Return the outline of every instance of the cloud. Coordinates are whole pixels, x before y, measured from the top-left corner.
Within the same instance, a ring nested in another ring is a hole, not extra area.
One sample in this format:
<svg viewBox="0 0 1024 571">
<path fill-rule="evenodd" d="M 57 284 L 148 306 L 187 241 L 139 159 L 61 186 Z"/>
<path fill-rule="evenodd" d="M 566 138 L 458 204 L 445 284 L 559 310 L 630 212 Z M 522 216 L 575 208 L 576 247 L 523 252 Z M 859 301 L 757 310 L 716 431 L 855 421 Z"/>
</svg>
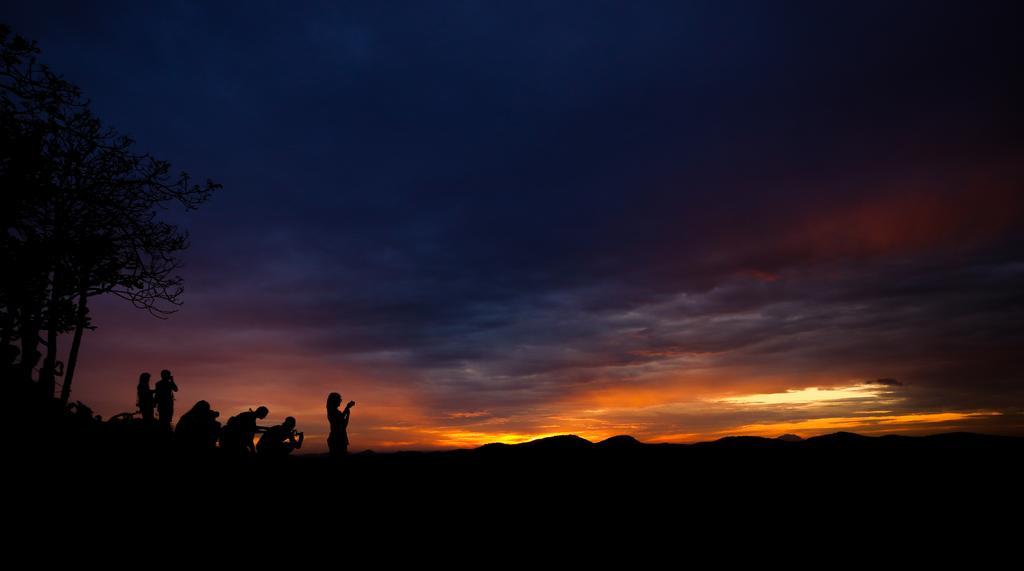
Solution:
<svg viewBox="0 0 1024 571">
<path fill-rule="evenodd" d="M 871 384 L 887 386 L 901 386 L 904 384 L 896 379 L 886 378 L 879 379 L 866 381 L 867 384 Z"/>
<path fill-rule="evenodd" d="M 186 306 L 170 322 L 153 323 L 103 301 L 93 309 L 100 330 L 87 336 L 78 389 L 108 414 L 132 406 L 122 383 L 142 369 L 174 368 L 223 411 L 262 399 L 305 411 L 319 425 L 322 393 L 334 386 L 358 393 L 365 439 L 427 444 L 446 426 L 477 434 L 540 434 L 558 430 L 692 436 L 769 423 L 826 422 L 802 406 L 734 407 L 723 399 L 869 385 L 872 401 L 821 403 L 836 419 L 915 414 L 962 414 L 964 421 L 1004 423 L 1024 407 L 1020 354 L 1024 353 L 1024 198 L 1012 53 L 1022 40 L 1007 7 L 922 14 L 911 6 L 889 7 L 884 20 L 856 6 L 811 7 L 797 15 L 756 3 L 737 14 L 714 6 L 604 7 L 569 5 L 395 10 L 233 10 L 197 3 L 88 9 L 89 35 L 76 22 L 26 3 L 10 16 L 20 31 L 39 38 L 47 61 L 83 86 L 104 118 L 174 165 L 225 183 L 225 191 L 188 221 L 193 245 L 186 259 Z M 979 410 L 999 410 L 1003 416 L 968 416 Z M 129 94 L 146 105 L 124 105 Z M 200 41 L 181 41 L 182 29 Z"/>
</svg>

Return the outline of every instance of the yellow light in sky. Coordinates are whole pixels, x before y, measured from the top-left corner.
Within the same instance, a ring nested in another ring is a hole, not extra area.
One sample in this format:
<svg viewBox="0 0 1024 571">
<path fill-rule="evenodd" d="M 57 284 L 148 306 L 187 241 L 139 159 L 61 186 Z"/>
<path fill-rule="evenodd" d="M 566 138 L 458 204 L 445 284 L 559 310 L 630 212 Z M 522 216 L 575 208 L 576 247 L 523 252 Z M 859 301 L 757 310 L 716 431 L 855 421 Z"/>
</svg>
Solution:
<svg viewBox="0 0 1024 571">
<path fill-rule="evenodd" d="M 733 404 L 766 405 L 804 405 L 854 399 L 874 399 L 886 396 L 885 387 L 867 384 L 859 384 L 851 386 L 835 388 L 825 388 L 811 387 L 800 389 L 791 389 L 784 392 L 761 394 L 756 394 L 718 399 L 713 402 Z"/>
<path fill-rule="evenodd" d="M 754 435 L 763 436 L 790 432 L 807 434 L 849 429 L 865 432 L 891 432 L 910 429 L 922 424 L 944 423 L 989 416 L 998 416 L 1002 413 L 991 411 L 962 413 L 958 412 L 921 413 L 881 416 L 837 417 L 807 419 L 770 423 L 750 424 L 718 432 L 723 435 Z"/>
</svg>

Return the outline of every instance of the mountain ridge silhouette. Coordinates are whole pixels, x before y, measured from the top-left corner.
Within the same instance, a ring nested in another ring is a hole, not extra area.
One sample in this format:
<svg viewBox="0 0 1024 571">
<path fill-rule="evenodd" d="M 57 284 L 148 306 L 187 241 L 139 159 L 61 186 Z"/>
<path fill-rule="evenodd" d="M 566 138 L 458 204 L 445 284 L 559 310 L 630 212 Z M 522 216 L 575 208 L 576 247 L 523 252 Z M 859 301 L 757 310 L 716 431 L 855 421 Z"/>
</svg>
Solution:
<svg viewBox="0 0 1024 571">
<path fill-rule="evenodd" d="M 916 436 L 889 434 L 873 436 L 844 431 L 803 438 L 792 434 L 786 434 L 776 437 L 737 435 L 726 436 L 713 440 L 685 443 L 663 442 L 644 442 L 631 435 L 624 434 L 614 436 L 598 441 L 592 441 L 575 434 L 554 435 L 517 443 L 492 442 L 469 448 L 421 451 L 409 450 L 390 452 L 380 452 L 368 449 L 358 454 L 444 454 L 449 453 L 514 451 L 529 450 L 546 452 L 592 450 L 631 450 L 665 448 L 750 449 L 782 449 L 792 447 L 840 448 L 903 445 L 914 443 L 930 445 L 945 444 L 973 445 L 998 443 L 1005 444 L 1016 442 L 1024 446 L 1024 437 L 967 432 L 952 432 Z M 316 456 L 320 454 L 313 453 L 301 456 Z"/>
</svg>

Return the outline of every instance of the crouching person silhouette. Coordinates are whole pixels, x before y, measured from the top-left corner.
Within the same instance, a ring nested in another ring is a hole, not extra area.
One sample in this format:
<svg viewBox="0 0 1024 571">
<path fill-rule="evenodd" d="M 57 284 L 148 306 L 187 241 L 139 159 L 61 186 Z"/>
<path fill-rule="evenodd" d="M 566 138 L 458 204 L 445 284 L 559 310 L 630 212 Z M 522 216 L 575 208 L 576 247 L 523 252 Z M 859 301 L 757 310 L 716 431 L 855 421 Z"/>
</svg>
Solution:
<svg viewBox="0 0 1024 571">
<path fill-rule="evenodd" d="M 219 412 L 212 410 L 208 402 L 200 399 L 188 412 L 181 416 L 175 427 L 175 438 L 181 448 L 194 452 L 208 451 L 215 448 L 220 433 L 221 423 L 216 420 L 219 416 Z"/>
<path fill-rule="evenodd" d="M 231 417 L 227 422 L 221 435 L 221 449 L 230 455 L 243 456 L 248 452 L 255 453 L 255 448 L 253 440 L 256 433 L 265 431 L 266 427 L 257 426 L 257 420 L 261 420 L 267 417 L 269 413 L 268 407 L 260 406 L 255 411 L 250 410 Z"/>
<path fill-rule="evenodd" d="M 304 433 L 295 431 L 296 421 L 295 417 L 287 417 L 283 424 L 267 428 L 260 438 L 256 448 L 259 455 L 263 457 L 285 457 L 293 450 L 301 449 L 304 438 Z"/>
<path fill-rule="evenodd" d="M 328 438 L 328 444 L 330 456 L 336 458 L 344 457 L 347 453 L 349 442 L 347 434 L 347 428 L 350 416 L 350 409 L 355 406 L 355 401 L 350 401 L 346 406 L 344 411 L 339 410 L 342 401 L 342 397 L 339 393 L 333 392 L 328 396 L 326 405 L 328 418 L 330 426 L 330 434 Z"/>
</svg>

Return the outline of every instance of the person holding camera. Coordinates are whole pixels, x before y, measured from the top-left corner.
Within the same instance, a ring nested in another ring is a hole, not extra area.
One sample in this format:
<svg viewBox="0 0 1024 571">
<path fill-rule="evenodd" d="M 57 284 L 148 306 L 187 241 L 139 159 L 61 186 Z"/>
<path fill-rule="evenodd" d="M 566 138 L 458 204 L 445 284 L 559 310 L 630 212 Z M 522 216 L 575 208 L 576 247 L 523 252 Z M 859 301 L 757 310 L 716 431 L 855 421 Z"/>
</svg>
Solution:
<svg viewBox="0 0 1024 571">
<path fill-rule="evenodd" d="M 221 431 L 221 424 L 217 419 L 220 413 L 212 409 L 209 403 L 204 400 L 200 400 L 187 412 L 181 416 L 175 428 L 175 438 L 181 449 L 193 452 L 209 451 L 214 449 Z"/>
<path fill-rule="evenodd" d="M 165 369 L 161 371 L 161 380 L 156 383 L 154 387 L 154 398 L 160 426 L 167 430 L 171 430 L 171 423 L 174 412 L 174 392 L 178 392 L 178 387 L 174 381 L 173 377 L 170 371 Z"/>
<path fill-rule="evenodd" d="M 339 393 L 333 392 L 328 396 L 326 405 L 328 418 L 330 426 L 330 434 L 328 438 L 328 444 L 330 456 L 337 458 L 344 457 L 347 453 L 349 442 L 347 434 L 347 428 L 350 416 L 350 409 L 356 405 L 355 401 L 350 401 L 346 406 L 344 410 L 339 410 L 342 401 L 342 397 Z"/>
<path fill-rule="evenodd" d="M 282 424 L 267 428 L 260 438 L 256 448 L 258 455 L 268 457 L 285 457 L 294 450 L 300 449 L 304 439 L 304 433 L 296 431 L 296 418 L 288 416 Z"/>
</svg>

